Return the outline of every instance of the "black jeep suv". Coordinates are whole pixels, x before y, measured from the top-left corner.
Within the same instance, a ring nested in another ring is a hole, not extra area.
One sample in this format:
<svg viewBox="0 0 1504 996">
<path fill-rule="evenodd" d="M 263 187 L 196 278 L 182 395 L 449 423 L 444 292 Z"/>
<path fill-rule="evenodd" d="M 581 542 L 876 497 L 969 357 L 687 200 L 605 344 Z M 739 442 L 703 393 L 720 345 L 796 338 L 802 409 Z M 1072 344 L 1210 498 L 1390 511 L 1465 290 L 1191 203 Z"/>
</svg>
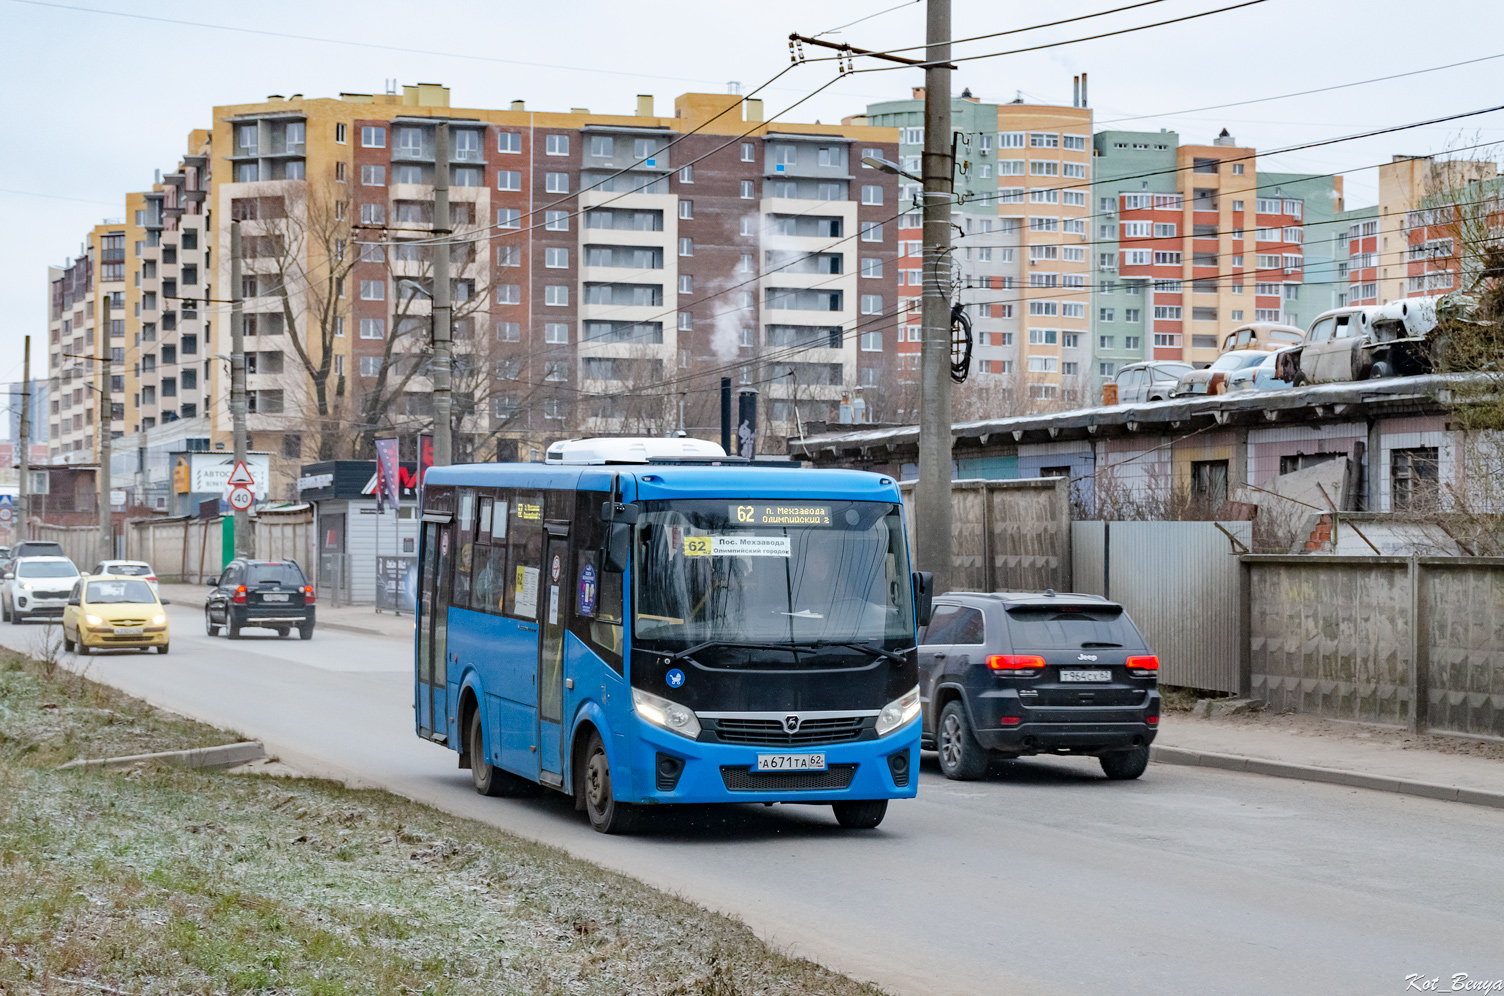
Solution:
<svg viewBox="0 0 1504 996">
<path fill-rule="evenodd" d="M 922 747 L 937 750 L 942 773 L 953 779 L 976 779 L 985 773 L 990 760 L 1044 753 L 1095 755 L 1109 779 L 1133 779 L 1144 773 L 1159 721 L 1158 660 L 1121 606 L 1097 596 L 1048 592 L 1042 594 L 950 592 L 935 598 L 932 619 L 920 634 L 919 661 L 923 724 Z"/>
<path fill-rule="evenodd" d="M 220 577 L 210 583 L 212 589 L 205 605 L 206 633 L 214 637 L 223 626 L 229 639 L 239 639 L 243 627 L 272 628 L 283 638 L 296 626 L 303 640 L 312 639 L 315 623 L 315 592 L 296 562 L 236 559 L 227 566 Z"/>
</svg>

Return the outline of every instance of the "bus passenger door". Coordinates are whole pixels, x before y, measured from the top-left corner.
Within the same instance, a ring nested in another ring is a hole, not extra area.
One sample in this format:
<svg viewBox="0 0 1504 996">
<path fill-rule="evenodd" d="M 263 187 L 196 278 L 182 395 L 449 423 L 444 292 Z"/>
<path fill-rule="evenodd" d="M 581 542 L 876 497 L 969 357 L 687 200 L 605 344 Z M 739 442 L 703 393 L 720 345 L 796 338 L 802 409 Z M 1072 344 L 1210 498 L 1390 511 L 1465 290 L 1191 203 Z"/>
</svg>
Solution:
<svg viewBox="0 0 1504 996">
<path fill-rule="evenodd" d="M 540 629 L 538 698 L 540 782 L 556 786 L 561 785 L 563 768 L 562 738 L 563 666 L 565 618 L 569 603 L 565 595 L 569 562 L 567 526 L 550 523 L 544 561 L 544 589 L 542 593 L 542 616 Z"/>
<path fill-rule="evenodd" d="M 447 740 L 447 607 L 451 588 L 452 540 L 453 526 L 425 521 L 419 608 L 417 662 L 418 681 L 416 709 L 419 735 L 441 741 Z"/>
</svg>

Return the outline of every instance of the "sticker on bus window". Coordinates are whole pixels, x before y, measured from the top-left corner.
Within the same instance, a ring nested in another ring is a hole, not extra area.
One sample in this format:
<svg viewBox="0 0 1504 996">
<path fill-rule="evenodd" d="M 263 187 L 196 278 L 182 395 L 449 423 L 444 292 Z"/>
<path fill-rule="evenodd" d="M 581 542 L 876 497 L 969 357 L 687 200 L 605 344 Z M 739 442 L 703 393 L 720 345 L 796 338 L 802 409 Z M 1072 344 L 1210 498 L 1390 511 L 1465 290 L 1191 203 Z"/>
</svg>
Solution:
<svg viewBox="0 0 1504 996">
<path fill-rule="evenodd" d="M 686 556 L 755 556 L 788 558 L 791 554 L 791 538 L 786 536 L 719 535 L 715 536 L 685 536 L 684 551 Z"/>
<path fill-rule="evenodd" d="M 767 526 L 806 526 L 827 527 L 831 525 L 831 506 L 822 504 L 786 503 L 749 503 L 729 505 L 728 516 L 736 525 Z"/>
<path fill-rule="evenodd" d="M 515 611 L 517 615 L 532 619 L 537 619 L 537 606 L 540 568 L 526 567 L 520 565 L 516 567 L 515 590 Z"/>
<path fill-rule="evenodd" d="M 590 564 L 585 564 L 581 569 L 578 588 L 578 615 L 585 617 L 594 616 L 597 589 L 595 568 Z"/>
<path fill-rule="evenodd" d="M 542 521 L 542 507 L 540 503 L 520 500 L 516 504 L 515 513 L 518 518 L 529 521 Z"/>
</svg>

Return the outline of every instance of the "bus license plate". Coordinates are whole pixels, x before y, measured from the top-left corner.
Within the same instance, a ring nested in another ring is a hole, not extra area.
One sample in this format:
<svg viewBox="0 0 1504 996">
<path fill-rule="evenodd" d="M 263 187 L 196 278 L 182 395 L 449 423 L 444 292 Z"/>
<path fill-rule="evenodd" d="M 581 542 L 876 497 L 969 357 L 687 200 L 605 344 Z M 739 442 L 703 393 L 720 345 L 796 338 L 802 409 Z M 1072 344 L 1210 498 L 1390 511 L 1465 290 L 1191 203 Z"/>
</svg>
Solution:
<svg viewBox="0 0 1504 996">
<path fill-rule="evenodd" d="M 1062 682 L 1103 682 L 1112 680 L 1111 670 L 1089 669 L 1079 669 L 1077 670 L 1061 670 L 1060 677 Z"/>
<path fill-rule="evenodd" d="M 263 594 L 263 600 L 269 602 L 287 602 L 289 599 L 289 595 L 285 594 Z"/>
<path fill-rule="evenodd" d="M 826 757 L 824 753 L 801 753 L 799 754 L 758 754 L 757 759 L 756 770 L 760 772 L 803 771 L 827 771 Z"/>
<path fill-rule="evenodd" d="M 139 635 L 143 635 L 143 627 L 137 626 L 133 627 L 125 626 L 114 626 L 113 631 L 114 635 L 120 636 Z"/>
</svg>

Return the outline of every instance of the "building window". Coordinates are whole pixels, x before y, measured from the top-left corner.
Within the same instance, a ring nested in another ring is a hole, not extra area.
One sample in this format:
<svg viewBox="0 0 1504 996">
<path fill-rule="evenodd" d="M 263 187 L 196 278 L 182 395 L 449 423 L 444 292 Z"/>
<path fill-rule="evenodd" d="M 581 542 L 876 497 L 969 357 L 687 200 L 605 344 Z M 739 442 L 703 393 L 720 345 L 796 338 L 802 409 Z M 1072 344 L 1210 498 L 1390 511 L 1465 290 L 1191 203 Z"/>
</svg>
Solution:
<svg viewBox="0 0 1504 996">
<path fill-rule="evenodd" d="M 590 154 L 594 157 L 610 157 L 614 155 L 614 137 L 597 135 L 590 137 Z"/>
<path fill-rule="evenodd" d="M 1125 321 L 1131 323 L 1138 323 L 1142 322 L 1142 313 L 1141 309 L 1133 308 L 1125 308 Z"/>
<path fill-rule="evenodd" d="M 694 244 L 692 238 L 682 237 L 678 241 L 678 254 L 682 257 L 694 256 Z"/>
<path fill-rule="evenodd" d="M 569 136 L 562 134 L 548 134 L 546 138 L 545 155 L 554 156 L 567 156 L 569 152 Z"/>
<path fill-rule="evenodd" d="M 685 220 L 691 220 L 693 217 L 693 200 L 680 200 L 678 203 L 678 218 Z"/>
<path fill-rule="evenodd" d="M 361 146 L 367 148 L 384 148 L 386 144 L 386 128 L 379 126 L 363 126 L 361 130 Z"/>
<path fill-rule="evenodd" d="M 755 147 L 754 143 L 744 142 L 741 145 L 741 162 L 755 162 Z"/>
<path fill-rule="evenodd" d="M 521 213 L 519 209 L 506 208 L 502 208 L 497 210 L 497 227 L 505 229 L 515 229 L 520 228 L 520 223 Z"/>
<path fill-rule="evenodd" d="M 755 188 L 754 181 L 748 180 L 742 180 L 740 183 L 740 195 L 741 199 L 754 199 L 755 193 Z"/>
<path fill-rule="evenodd" d="M 552 344 L 566 344 L 569 340 L 569 323 L 545 323 L 545 342 Z"/>
<path fill-rule="evenodd" d="M 497 133 L 498 143 L 498 152 L 505 153 L 521 153 L 521 134 L 517 132 L 501 131 Z"/>
<path fill-rule="evenodd" d="M 547 193 L 569 193 L 569 174 L 560 172 L 547 172 L 545 179 L 545 188 Z"/>
<path fill-rule="evenodd" d="M 863 258 L 861 261 L 861 268 L 862 277 L 867 278 L 881 278 L 883 275 L 883 260 L 880 258 Z"/>
<path fill-rule="evenodd" d="M 360 339 L 383 339 L 385 335 L 385 320 L 378 318 L 361 318 L 360 323 Z"/>
<path fill-rule="evenodd" d="M 690 331 L 693 327 L 693 321 L 691 312 L 679 312 L 677 315 L 677 328 L 681 331 Z"/>
<path fill-rule="evenodd" d="M 558 307 L 569 306 L 569 285 L 545 285 L 545 305 Z"/>
<path fill-rule="evenodd" d="M 694 183 L 693 165 L 687 165 L 679 169 L 679 178 L 681 183 Z"/>
<path fill-rule="evenodd" d="M 678 293 L 683 294 L 689 294 L 693 293 L 693 276 L 685 273 L 678 276 Z"/>
<path fill-rule="evenodd" d="M 520 322 L 498 321 L 495 325 L 496 340 L 503 342 L 515 342 L 520 341 Z"/>
<path fill-rule="evenodd" d="M 385 299 L 385 289 L 386 285 L 384 280 L 360 280 L 360 300 L 375 301 L 381 301 Z"/>
<path fill-rule="evenodd" d="M 871 184 L 864 184 L 861 189 L 861 203 L 864 205 L 883 205 L 883 189 L 881 185 Z"/>
<path fill-rule="evenodd" d="M 865 222 L 860 224 L 861 241 L 866 242 L 881 242 L 883 239 L 883 223 L 879 222 Z"/>
<path fill-rule="evenodd" d="M 519 246 L 511 245 L 503 245 L 497 247 L 497 265 L 503 267 L 520 267 L 522 263 L 522 254 Z"/>
<path fill-rule="evenodd" d="M 868 315 L 877 315 L 882 313 L 883 309 L 883 299 L 882 295 L 867 294 L 860 295 L 861 314 Z"/>
<path fill-rule="evenodd" d="M 496 302 L 500 305 L 515 305 L 521 303 L 521 286 L 517 284 L 499 284 L 496 290 Z"/>
<path fill-rule="evenodd" d="M 545 230 L 552 231 L 569 231 L 569 212 L 561 210 L 546 210 Z"/>
<path fill-rule="evenodd" d="M 497 189 L 504 191 L 521 191 L 521 171 L 499 170 L 497 174 Z"/>
<path fill-rule="evenodd" d="M 564 247 L 547 247 L 545 251 L 545 268 L 567 268 L 569 264 L 569 249 Z"/>
<path fill-rule="evenodd" d="M 862 332 L 860 339 L 860 347 L 861 351 L 874 352 L 882 352 L 882 331 Z"/>
</svg>

